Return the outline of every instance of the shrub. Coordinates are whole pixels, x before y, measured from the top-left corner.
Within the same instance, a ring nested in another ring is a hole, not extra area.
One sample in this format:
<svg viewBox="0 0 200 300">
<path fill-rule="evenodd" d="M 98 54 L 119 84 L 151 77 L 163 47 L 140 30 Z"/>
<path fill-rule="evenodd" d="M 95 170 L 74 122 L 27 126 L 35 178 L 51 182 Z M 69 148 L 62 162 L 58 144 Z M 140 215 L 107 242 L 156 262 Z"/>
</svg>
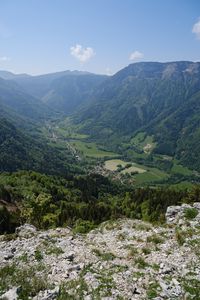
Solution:
<svg viewBox="0 0 200 300">
<path fill-rule="evenodd" d="M 142 247 L 142 252 L 146 255 L 150 254 L 151 252 L 152 251 L 148 248 L 144 247 L 143 249 Z"/>
<path fill-rule="evenodd" d="M 115 259 L 115 255 L 113 253 L 107 252 L 109 253 L 104 253 L 97 249 L 93 249 L 93 253 L 97 256 L 99 257 L 103 260 L 108 261 L 113 260 Z"/>
<path fill-rule="evenodd" d="M 175 232 L 175 236 L 177 241 L 180 246 L 183 245 L 185 241 L 185 237 L 182 231 L 178 228 L 176 228 Z"/>
<path fill-rule="evenodd" d="M 18 268 L 17 265 L 13 264 L 14 265 L 7 266 L 0 268 L 0 295 L 4 293 L 11 286 L 19 286 L 21 287 L 19 293 L 19 299 L 24 300 L 31 299 L 36 295 L 42 290 L 45 290 L 53 287 L 48 283 L 47 276 L 47 271 L 44 265 L 43 267 L 40 263 L 40 268 L 38 266 L 34 266 L 25 268 Z M 41 275 L 36 274 L 40 270 L 41 267 L 44 272 L 45 269 L 45 274 Z"/>
<path fill-rule="evenodd" d="M 57 256 L 64 253 L 64 250 L 63 252 L 62 248 L 54 246 L 51 246 L 53 247 L 49 247 L 46 251 L 46 254 L 49 255 L 53 255 L 53 254 Z"/>
<path fill-rule="evenodd" d="M 149 264 L 141 257 L 140 257 L 136 259 L 135 258 L 135 262 L 138 266 L 138 268 L 144 268 L 149 266 Z"/>
<path fill-rule="evenodd" d="M 37 261 L 41 261 L 43 259 L 43 255 L 40 250 L 36 249 L 35 252 L 35 258 Z"/>
<path fill-rule="evenodd" d="M 95 228 L 95 227 L 94 223 L 86 220 L 78 219 L 76 222 L 74 227 L 73 230 L 74 233 L 83 233 L 81 234 L 87 233 L 91 230 Z"/>
<path fill-rule="evenodd" d="M 147 237 L 147 242 L 151 242 L 155 244 L 163 243 L 164 242 L 163 238 L 162 238 L 159 236 L 155 234 L 154 235 Z"/>
<path fill-rule="evenodd" d="M 186 219 L 191 220 L 195 218 L 198 214 L 198 210 L 195 208 L 187 208 L 186 210 L 185 208 L 184 215 Z"/>
</svg>

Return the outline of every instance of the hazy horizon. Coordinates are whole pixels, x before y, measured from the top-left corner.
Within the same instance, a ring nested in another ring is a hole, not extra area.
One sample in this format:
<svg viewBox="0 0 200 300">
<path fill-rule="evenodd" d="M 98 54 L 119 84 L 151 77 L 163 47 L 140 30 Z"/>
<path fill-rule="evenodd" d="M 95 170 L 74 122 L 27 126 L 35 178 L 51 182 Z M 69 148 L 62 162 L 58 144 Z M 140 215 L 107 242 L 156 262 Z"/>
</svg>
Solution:
<svg viewBox="0 0 200 300">
<path fill-rule="evenodd" d="M 182 60 L 176 61 L 143 61 L 132 63 L 129 64 L 122 67 L 123 68 L 116 71 L 116 72 L 112 74 L 100 73 L 96 73 L 85 70 L 71 69 L 71 70 L 69 69 L 59 70 L 46 73 L 33 74 L 22 72 L 23 73 L 18 73 L 11 71 L 13 70 L 0 69 L 0 72 L 7 72 L 11 73 L 15 75 L 26 75 L 34 77 L 39 76 L 40 76 L 57 73 L 68 72 L 79 72 L 91 74 L 110 76 L 114 75 L 123 69 L 131 65 L 139 63 L 161 63 L 165 64 L 170 63 L 185 62 L 196 63 L 200 63 L 200 61 Z"/>
</svg>

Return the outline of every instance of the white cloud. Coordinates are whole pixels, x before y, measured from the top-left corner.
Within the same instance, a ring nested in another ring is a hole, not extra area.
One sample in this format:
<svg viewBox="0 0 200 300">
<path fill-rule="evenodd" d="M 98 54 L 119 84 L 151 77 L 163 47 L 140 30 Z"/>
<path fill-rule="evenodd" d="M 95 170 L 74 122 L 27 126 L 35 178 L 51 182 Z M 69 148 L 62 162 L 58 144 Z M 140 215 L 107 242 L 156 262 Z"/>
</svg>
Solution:
<svg viewBox="0 0 200 300">
<path fill-rule="evenodd" d="M 143 53 L 140 52 L 136 50 L 137 51 L 135 51 L 131 53 L 129 58 L 131 61 L 135 61 L 139 60 L 144 57 Z"/>
<path fill-rule="evenodd" d="M 195 23 L 192 29 L 192 31 L 195 35 L 196 33 L 196 36 L 199 40 L 200 38 L 200 19 L 199 21 Z"/>
<path fill-rule="evenodd" d="M 92 49 L 94 48 L 88 47 L 84 48 L 82 45 L 76 44 L 76 45 L 71 47 L 70 50 L 71 55 L 75 57 L 77 59 L 82 63 L 84 63 L 91 59 L 95 54 L 94 50 Z"/>
<path fill-rule="evenodd" d="M 10 61 L 10 58 L 6 56 L 2 56 L 1 58 L 0 56 L 0 61 L 3 62 Z"/>
</svg>

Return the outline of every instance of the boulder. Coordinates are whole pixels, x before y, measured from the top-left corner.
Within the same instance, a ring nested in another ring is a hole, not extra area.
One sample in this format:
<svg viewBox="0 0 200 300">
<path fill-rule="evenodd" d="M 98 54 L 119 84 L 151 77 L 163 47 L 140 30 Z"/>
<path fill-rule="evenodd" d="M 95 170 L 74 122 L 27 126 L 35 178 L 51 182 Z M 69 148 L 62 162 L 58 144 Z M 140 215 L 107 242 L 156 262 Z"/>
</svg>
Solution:
<svg viewBox="0 0 200 300">
<path fill-rule="evenodd" d="M 170 206 L 168 207 L 165 215 L 167 224 L 179 224 L 180 226 L 185 224 L 185 213 L 187 209 L 191 209 L 193 208 L 197 209 L 199 213 L 198 214 L 192 221 L 194 221 L 198 224 L 200 220 L 200 202 L 197 202 L 192 205 L 187 204 L 183 204 L 180 206 Z"/>
<path fill-rule="evenodd" d="M 172 224 L 177 222 L 178 221 L 177 219 L 178 215 L 181 211 L 181 206 L 169 206 L 167 209 L 166 213 L 165 215 L 167 224 Z"/>
<path fill-rule="evenodd" d="M 10 300 L 16 300 L 18 299 L 18 295 L 20 290 L 20 287 L 12 287 L 12 288 L 2 295 L 1 294 L 0 299 L 5 300 L 3 299 Z"/>
<path fill-rule="evenodd" d="M 16 228 L 16 234 L 20 237 L 26 238 L 30 238 L 30 237 L 34 236 L 37 231 L 36 227 L 32 225 L 28 224 L 25 224 L 21 226 Z"/>
<path fill-rule="evenodd" d="M 33 300 L 39 300 L 37 299 L 46 300 L 52 300 L 57 299 L 58 296 L 60 292 L 60 288 L 58 286 L 54 288 L 54 289 L 42 291 L 35 297 L 34 296 Z"/>
</svg>

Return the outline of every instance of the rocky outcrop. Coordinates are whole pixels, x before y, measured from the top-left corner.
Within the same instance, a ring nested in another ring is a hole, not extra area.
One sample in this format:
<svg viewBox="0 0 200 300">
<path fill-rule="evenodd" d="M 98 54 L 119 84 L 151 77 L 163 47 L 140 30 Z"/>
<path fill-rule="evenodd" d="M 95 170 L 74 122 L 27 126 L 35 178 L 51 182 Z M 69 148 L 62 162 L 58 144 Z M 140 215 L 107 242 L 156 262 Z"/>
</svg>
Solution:
<svg viewBox="0 0 200 300">
<path fill-rule="evenodd" d="M 85 235 L 74 235 L 69 228 L 59 228 L 46 231 L 38 231 L 27 224 L 17 229 L 17 236 L 9 241 L 8 235 L 0 240 L 0 294 L 10 300 L 19 299 L 21 294 L 26 295 L 27 299 L 41 300 L 54 299 L 84 299 L 88 300 L 97 299 L 138 299 L 142 300 L 151 299 L 157 300 L 168 299 L 200 299 L 200 266 L 199 262 L 200 236 L 200 229 L 199 214 L 200 202 L 191 206 L 185 205 L 168 208 L 166 218 L 169 225 L 155 226 L 138 220 L 122 219 L 115 221 L 109 221 L 102 224 L 96 229 Z"/>
<path fill-rule="evenodd" d="M 15 300 L 19 299 L 19 294 L 20 288 L 18 287 L 12 287 L 12 288 L 7 291 L 7 292 L 0 296 L 0 299 L 3 300 Z"/>
<path fill-rule="evenodd" d="M 189 220 L 196 224 L 194 224 L 192 225 L 198 224 L 200 221 L 200 203 L 198 202 L 194 203 L 192 204 L 194 205 L 184 204 L 180 205 L 182 206 L 171 206 L 167 208 L 166 216 L 166 220 L 167 224 L 180 224 L 180 225 L 184 224 Z"/>
<path fill-rule="evenodd" d="M 16 234 L 19 236 L 17 237 L 26 238 L 32 237 L 35 234 L 37 230 L 35 226 L 29 224 L 25 224 L 21 226 L 16 228 Z"/>
</svg>

